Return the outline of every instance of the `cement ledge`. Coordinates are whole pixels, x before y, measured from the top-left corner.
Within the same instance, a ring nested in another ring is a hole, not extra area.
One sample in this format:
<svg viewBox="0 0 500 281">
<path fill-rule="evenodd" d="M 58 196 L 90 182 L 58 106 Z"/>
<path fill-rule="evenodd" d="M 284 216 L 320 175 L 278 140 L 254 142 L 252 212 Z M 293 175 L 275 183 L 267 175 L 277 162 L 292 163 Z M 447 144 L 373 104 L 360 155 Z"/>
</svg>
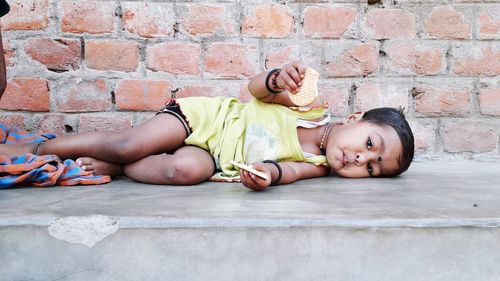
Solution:
<svg viewBox="0 0 500 281">
<path fill-rule="evenodd" d="M 195 218 L 162 218 L 140 217 L 121 217 L 117 219 L 118 229 L 153 228 L 157 229 L 166 228 L 217 228 L 236 227 L 269 228 L 306 227 L 328 227 L 351 228 L 394 228 L 398 227 L 405 228 L 439 228 L 460 227 L 493 228 L 500 227 L 500 218 L 490 218 L 472 219 L 468 218 L 442 219 L 379 219 L 367 220 L 345 219 L 266 219 L 259 218 L 231 219 Z M 0 218 L 0 227 L 19 226 L 39 226 L 44 227 L 49 226 L 56 221 L 60 217 L 50 216 L 44 216 L 40 217 L 32 216 L 16 217 Z M 84 220 L 86 217 L 77 217 Z"/>
</svg>

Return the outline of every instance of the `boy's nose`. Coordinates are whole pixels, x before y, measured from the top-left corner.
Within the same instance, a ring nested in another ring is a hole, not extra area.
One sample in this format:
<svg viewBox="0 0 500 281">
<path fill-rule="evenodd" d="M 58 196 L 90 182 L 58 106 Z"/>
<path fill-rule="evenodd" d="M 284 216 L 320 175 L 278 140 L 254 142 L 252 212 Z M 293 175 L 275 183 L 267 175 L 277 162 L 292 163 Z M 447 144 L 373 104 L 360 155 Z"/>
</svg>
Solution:
<svg viewBox="0 0 500 281">
<path fill-rule="evenodd" d="M 368 162 L 372 161 L 376 158 L 376 154 L 372 152 L 365 152 L 363 153 L 357 153 L 355 156 L 355 163 L 358 165 L 363 165 Z"/>
<path fill-rule="evenodd" d="M 356 165 L 362 165 L 364 162 L 364 157 L 362 157 L 362 156 L 359 152 L 357 155 L 356 153 L 355 160 L 354 158 Z"/>
</svg>

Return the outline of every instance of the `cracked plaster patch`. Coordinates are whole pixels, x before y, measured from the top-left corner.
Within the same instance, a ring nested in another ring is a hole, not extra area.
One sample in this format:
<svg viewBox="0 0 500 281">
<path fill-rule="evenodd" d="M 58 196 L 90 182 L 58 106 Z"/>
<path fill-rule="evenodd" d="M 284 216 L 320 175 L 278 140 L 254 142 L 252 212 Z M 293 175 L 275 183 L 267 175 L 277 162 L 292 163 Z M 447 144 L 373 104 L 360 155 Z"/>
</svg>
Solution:
<svg viewBox="0 0 500 281">
<path fill-rule="evenodd" d="M 60 218 L 51 223 L 48 227 L 48 231 L 50 235 L 57 239 L 72 243 L 85 245 L 90 248 L 118 230 L 117 218 L 100 215 L 94 215 L 86 217 L 72 217 Z"/>
</svg>

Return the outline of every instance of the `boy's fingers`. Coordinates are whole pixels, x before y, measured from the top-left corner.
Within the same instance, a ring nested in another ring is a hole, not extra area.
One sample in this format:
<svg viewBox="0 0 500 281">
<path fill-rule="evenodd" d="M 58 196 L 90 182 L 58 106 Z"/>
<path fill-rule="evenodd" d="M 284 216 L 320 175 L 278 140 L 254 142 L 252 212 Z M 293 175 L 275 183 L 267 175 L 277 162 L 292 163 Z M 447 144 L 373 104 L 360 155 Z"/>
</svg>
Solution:
<svg viewBox="0 0 500 281">
<path fill-rule="evenodd" d="M 280 77 L 277 78 L 277 83 L 279 88 L 282 89 L 286 90 L 290 92 L 293 92 L 292 88 L 288 85 L 287 79 L 292 79 L 287 75 L 289 74 L 283 74 L 283 77 L 280 73 Z"/>
<path fill-rule="evenodd" d="M 240 172 L 240 178 L 243 179 L 244 177 L 244 175 L 243 170 L 238 171 Z"/>
<path fill-rule="evenodd" d="M 242 183 L 247 187 L 253 190 L 260 191 L 264 190 L 268 185 L 266 180 L 262 179 L 256 175 L 244 170 L 240 170 L 240 175 Z"/>
<path fill-rule="evenodd" d="M 301 80 L 299 72 L 296 70 L 295 70 L 290 73 L 289 73 L 291 77 L 294 81 L 297 86 L 300 86 Z"/>
<path fill-rule="evenodd" d="M 259 177 L 257 176 L 252 173 L 250 173 L 250 178 L 255 182 L 257 182 L 256 179 L 257 178 Z"/>
<path fill-rule="evenodd" d="M 243 170 L 239 170 L 241 171 L 240 173 L 242 177 L 242 180 L 243 178 L 246 182 L 247 181 L 249 180 L 249 176 L 247 171 Z"/>
<path fill-rule="evenodd" d="M 264 179 L 257 176 L 254 176 L 257 178 L 253 180 L 258 184 L 259 187 L 263 187 L 267 186 L 267 181 Z"/>
<path fill-rule="evenodd" d="M 282 85 L 278 84 L 279 87 L 283 89 L 283 88 L 292 93 L 296 91 L 297 90 L 297 86 L 293 79 L 292 79 L 288 73 L 284 73 L 282 77 L 281 75 L 281 84 Z"/>
<path fill-rule="evenodd" d="M 258 176 L 254 175 L 254 180 L 259 186 L 259 187 L 263 188 L 267 187 L 270 183 L 270 180 L 267 180 Z M 267 167 L 264 163 L 257 162 L 257 163 L 252 164 L 252 167 L 256 169 L 269 175 Z"/>
<path fill-rule="evenodd" d="M 300 75 L 297 68 L 296 67 L 292 65 L 293 66 L 285 68 L 281 71 L 285 71 L 286 74 L 294 81 L 297 86 L 301 81 Z"/>
<path fill-rule="evenodd" d="M 301 79 L 304 78 L 306 68 L 302 63 L 300 60 L 293 63 L 293 64 L 295 68 L 296 68 L 299 75 Z"/>
<path fill-rule="evenodd" d="M 243 170 L 239 170 L 241 171 L 242 181 L 246 182 L 248 185 L 255 186 L 256 184 L 252 177 L 250 172 Z"/>
</svg>

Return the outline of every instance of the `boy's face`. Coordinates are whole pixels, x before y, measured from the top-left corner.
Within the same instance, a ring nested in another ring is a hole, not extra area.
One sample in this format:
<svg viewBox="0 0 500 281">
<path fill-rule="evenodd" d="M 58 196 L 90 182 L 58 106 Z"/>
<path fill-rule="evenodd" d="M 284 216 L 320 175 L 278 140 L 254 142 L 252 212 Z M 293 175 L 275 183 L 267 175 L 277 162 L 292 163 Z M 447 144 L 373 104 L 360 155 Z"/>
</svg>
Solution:
<svg viewBox="0 0 500 281">
<path fill-rule="evenodd" d="M 351 115 L 347 124 L 335 126 L 331 131 L 327 146 L 327 160 L 329 165 L 334 173 L 343 177 L 357 178 L 392 174 L 399 169 L 398 159 L 402 153 L 402 146 L 395 130 L 388 126 L 380 126 L 364 121 L 360 121 L 362 112 L 359 117 Z"/>
</svg>

